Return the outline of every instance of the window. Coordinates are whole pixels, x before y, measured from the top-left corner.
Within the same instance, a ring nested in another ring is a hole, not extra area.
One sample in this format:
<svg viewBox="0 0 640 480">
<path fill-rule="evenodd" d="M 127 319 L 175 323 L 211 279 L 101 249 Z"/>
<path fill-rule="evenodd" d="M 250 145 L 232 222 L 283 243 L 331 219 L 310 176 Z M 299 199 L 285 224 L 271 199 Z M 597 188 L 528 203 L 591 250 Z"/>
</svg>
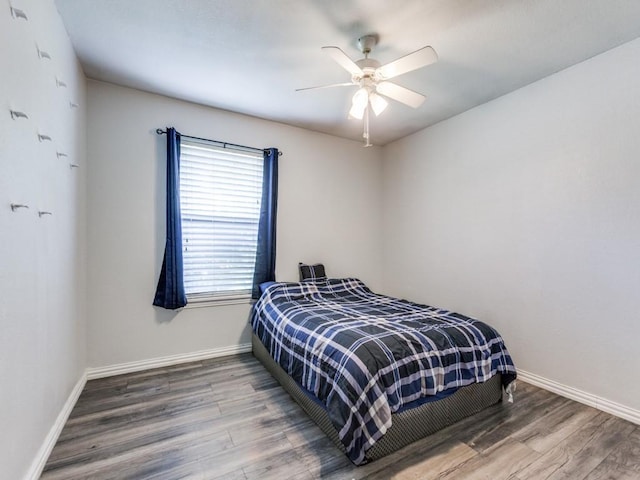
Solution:
<svg viewBox="0 0 640 480">
<path fill-rule="evenodd" d="M 182 137 L 180 147 L 180 193 L 182 224 L 182 237 L 185 291 L 190 302 L 224 299 L 241 299 L 250 298 L 253 282 L 262 189 L 263 157 L 261 153 L 257 153 L 226 149 L 207 142 Z"/>
</svg>

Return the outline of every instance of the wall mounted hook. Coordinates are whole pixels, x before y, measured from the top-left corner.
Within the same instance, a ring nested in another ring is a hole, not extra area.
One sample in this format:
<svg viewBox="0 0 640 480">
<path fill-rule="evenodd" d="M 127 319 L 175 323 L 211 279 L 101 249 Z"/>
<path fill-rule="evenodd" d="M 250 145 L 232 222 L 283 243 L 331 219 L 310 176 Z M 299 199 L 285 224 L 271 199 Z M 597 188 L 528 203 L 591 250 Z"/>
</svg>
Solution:
<svg viewBox="0 0 640 480">
<path fill-rule="evenodd" d="M 40 49 L 36 44 L 37 51 L 38 53 L 38 57 L 42 59 L 47 59 L 51 60 L 51 57 L 49 53 Z"/>
<path fill-rule="evenodd" d="M 46 211 L 38 211 L 38 215 L 40 218 L 45 215 L 52 215 L 52 212 Z"/>
<path fill-rule="evenodd" d="M 70 164 L 70 169 L 79 168 L 79 165 L 75 164 Z"/>
<path fill-rule="evenodd" d="M 24 204 L 17 204 L 11 203 L 10 206 L 12 211 L 15 212 L 16 210 L 24 208 L 25 209 L 29 209 L 29 206 Z"/>
<path fill-rule="evenodd" d="M 50 136 L 38 133 L 38 139 L 40 142 L 47 141 L 52 141 L 52 139 Z"/>
<path fill-rule="evenodd" d="M 60 80 L 56 77 L 56 85 L 57 87 L 66 88 L 67 86 L 68 85 L 64 82 Z"/>
<path fill-rule="evenodd" d="M 58 152 L 56 152 L 57 158 L 65 157 L 67 157 L 69 156 L 65 153 L 56 151 Z"/>
<path fill-rule="evenodd" d="M 10 110 L 10 112 L 11 118 L 15 120 L 15 119 L 22 118 L 28 119 L 28 117 L 26 113 L 18 111 L 12 110 Z"/>
<path fill-rule="evenodd" d="M 21 18 L 28 21 L 28 17 L 24 11 L 10 6 L 12 17 L 15 19 Z"/>
<path fill-rule="evenodd" d="M 78 104 L 71 102 L 69 102 L 70 109 L 71 108 L 78 108 L 79 106 Z"/>
</svg>

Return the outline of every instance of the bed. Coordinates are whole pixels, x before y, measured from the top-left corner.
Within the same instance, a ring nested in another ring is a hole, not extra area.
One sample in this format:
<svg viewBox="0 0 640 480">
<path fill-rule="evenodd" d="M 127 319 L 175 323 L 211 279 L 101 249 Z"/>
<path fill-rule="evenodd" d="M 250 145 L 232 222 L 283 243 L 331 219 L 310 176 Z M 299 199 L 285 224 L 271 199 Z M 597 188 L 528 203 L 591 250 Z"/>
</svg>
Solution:
<svg viewBox="0 0 640 480">
<path fill-rule="evenodd" d="M 339 448 L 357 465 L 375 460 L 500 401 L 503 389 L 510 389 L 516 377 L 516 370 L 504 343 L 497 331 L 483 322 L 449 311 L 374 293 L 357 278 L 319 279 L 294 283 L 272 283 L 264 287 L 262 295 L 253 307 L 251 317 L 253 353 Z"/>
</svg>

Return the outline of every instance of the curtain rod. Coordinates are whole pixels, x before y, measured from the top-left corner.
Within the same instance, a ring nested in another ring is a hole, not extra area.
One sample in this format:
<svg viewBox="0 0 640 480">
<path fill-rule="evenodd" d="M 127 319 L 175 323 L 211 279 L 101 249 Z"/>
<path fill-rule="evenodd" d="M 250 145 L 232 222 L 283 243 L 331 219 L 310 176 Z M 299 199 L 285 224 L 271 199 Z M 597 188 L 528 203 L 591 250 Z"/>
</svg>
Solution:
<svg viewBox="0 0 640 480">
<path fill-rule="evenodd" d="M 263 153 L 267 150 L 248 146 L 214 140 L 198 137 L 181 134 L 179 134 L 183 137 L 204 141 L 221 145 L 224 148 L 235 148 L 249 150 Z M 162 135 L 166 134 L 166 131 L 159 128 L 155 130 L 158 135 Z M 278 156 L 282 155 L 282 151 L 278 151 Z"/>
</svg>

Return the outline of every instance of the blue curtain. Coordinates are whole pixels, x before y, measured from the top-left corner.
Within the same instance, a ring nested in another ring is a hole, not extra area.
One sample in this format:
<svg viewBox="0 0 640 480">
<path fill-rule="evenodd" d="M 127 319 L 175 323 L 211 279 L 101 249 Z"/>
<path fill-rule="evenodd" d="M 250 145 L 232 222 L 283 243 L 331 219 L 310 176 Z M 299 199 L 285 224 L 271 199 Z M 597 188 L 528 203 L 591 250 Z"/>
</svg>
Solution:
<svg viewBox="0 0 640 480">
<path fill-rule="evenodd" d="M 180 162 L 180 134 L 173 128 L 167 128 L 166 134 L 167 139 L 166 206 L 166 239 L 164 257 L 153 305 L 173 310 L 184 307 L 187 302 L 184 286 L 183 275 L 182 236 L 181 226 L 179 160 Z"/>
<path fill-rule="evenodd" d="M 276 148 L 265 149 L 264 155 L 263 180 L 261 207 L 259 225 L 256 260 L 254 274 L 252 298 L 256 299 L 260 297 L 259 284 L 268 281 L 275 281 L 276 234 L 277 196 L 278 161 L 279 153 Z"/>
</svg>

